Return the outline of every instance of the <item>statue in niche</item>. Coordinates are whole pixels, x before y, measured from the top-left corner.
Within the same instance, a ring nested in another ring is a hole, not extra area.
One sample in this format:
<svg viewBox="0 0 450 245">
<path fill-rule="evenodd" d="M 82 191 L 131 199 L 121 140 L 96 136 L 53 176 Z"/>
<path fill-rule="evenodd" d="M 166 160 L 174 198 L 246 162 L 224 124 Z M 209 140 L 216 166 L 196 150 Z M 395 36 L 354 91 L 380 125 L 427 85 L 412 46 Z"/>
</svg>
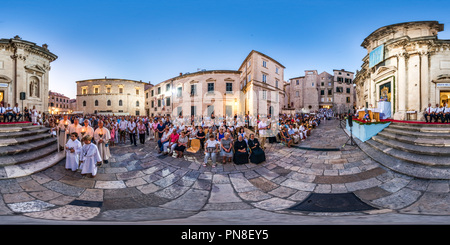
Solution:
<svg viewBox="0 0 450 245">
<path fill-rule="evenodd" d="M 30 97 L 39 97 L 39 82 L 36 78 L 32 78 L 31 82 L 30 83 Z"/>
</svg>

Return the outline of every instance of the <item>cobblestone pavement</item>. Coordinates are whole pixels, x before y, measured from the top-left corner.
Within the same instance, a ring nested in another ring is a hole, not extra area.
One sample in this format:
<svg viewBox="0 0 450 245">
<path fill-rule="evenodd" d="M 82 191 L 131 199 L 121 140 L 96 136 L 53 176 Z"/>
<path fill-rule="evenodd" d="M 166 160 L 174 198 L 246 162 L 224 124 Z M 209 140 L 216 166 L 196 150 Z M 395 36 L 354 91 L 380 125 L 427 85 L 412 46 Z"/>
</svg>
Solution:
<svg viewBox="0 0 450 245">
<path fill-rule="evenodd" d="M 0 223 L 32 224 L 65 222 L 97 224 L 102 223 L 194 224 L 241 224 L 250 223 L 254 224 L 363 223 L 450 223 L 450 181 L 422 180 L 395 173 L 384 168 L 364 153 L 356 146 L 345 145 L 348 137 L 336 120 L 324 121 L 306 140 L 298 144 L 298 148 L 290 148 L 278 143 L 266 144 L 266 163 L 238 165 L 232 163 L 220 164 L 215 168 L 201 166 L 203 155 L 186 153 L 183 159 L 158 154 L 154 142 L 149 140 L 143 146 L 121 145 L 111 147 L 112 159 L 101 167 L 95 178 L 84 177 L 78 172 L 73 172 L 64 168 L 64 161 L 48 169 L 30 176 L 0 181 Z M 353 192 L 364 202 L 376 208 L 370 211 L 329 213 L 297 211 L 289 208 L 304 201 L 311 193 L 347 193 Z M 341 150 L 308 150 L 307 147 L 327 149 L 341 148 Z"/>
</svg>

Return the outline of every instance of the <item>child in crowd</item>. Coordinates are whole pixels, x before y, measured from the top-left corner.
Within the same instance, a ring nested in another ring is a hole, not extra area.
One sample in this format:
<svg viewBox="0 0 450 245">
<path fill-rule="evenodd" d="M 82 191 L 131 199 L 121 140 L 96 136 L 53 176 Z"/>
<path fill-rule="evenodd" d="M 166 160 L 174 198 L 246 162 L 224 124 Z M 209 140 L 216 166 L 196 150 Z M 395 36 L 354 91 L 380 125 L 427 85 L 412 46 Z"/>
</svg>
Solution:
<svg viewBox="0 0 450 245">
<path fill-rule="evenodd" d="M 77 170 L 79 166 L 79 155 L 81 151 L 82 147 L 81 143 L 78 139 L 78 133 L 74 132 L 70 134 L 70 138 L 66 144 L 65 146 L 66 152 L 66 162 L 65 167 L 68 171 L 70 169 L 73 171 L 77 171 Z"/>
<path fill-rule="evenodd" d="M 92 137 L 88 135 L 83 138 L 84 145 L 83 145 L 80 158 L 81 166 L 80 165 L 82 175 L 90 174 L 92 176 L 90 177 L 95 177 L 97 173 L 98 167 L 103 162 L 98 149 L 96 145 L 92 143 L 91 144 L 92 138 Z"/>
</svg>

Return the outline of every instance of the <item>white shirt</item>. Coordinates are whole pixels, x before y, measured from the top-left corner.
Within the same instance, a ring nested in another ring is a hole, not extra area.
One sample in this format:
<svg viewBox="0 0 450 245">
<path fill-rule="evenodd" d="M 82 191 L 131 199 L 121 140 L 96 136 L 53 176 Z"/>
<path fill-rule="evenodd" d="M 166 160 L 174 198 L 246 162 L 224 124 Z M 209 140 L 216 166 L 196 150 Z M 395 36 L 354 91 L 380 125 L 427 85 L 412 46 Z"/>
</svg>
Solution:
<svg viewBox="0 0 450 245">
<path fill-rule="evenodd" d="M 127 121 L 125 120 L 121 120 L 119 124 L 119 129 L 122 130 L 122 131 L 127 129 Z"/>
<path fill-rule="evenodd" d="M 129 121 L 127 125 L 129 132 L 135 132 L 136 124 L 134 121 Z"/>
<path fill-rule="evenodd" d="M 15 113 L 19 113 L 20 112 L 20 108 L 18 107 L 14 107 L 13 110 Z"/>
<path fill-rule="evenodd" d="M 435 109 L 431 107 L 428 107 L 426 110 L 427 113 L 435 112 Z"/>
<path fill-rule="evenodd" d="M 0 107 L 0 113 L 5 113 L 6 111 L 7 110 L 3 107 Z"/>
<path fill-rule="evenodd" d="M 260 129 L 263 128 L 267 127 L 267 124 L 265 122 L 261 121 L 260 121 L 258 125 L 259 133 L 260 135 L 264 136 L 265 134 L 265 129 Z"/>
</svg>

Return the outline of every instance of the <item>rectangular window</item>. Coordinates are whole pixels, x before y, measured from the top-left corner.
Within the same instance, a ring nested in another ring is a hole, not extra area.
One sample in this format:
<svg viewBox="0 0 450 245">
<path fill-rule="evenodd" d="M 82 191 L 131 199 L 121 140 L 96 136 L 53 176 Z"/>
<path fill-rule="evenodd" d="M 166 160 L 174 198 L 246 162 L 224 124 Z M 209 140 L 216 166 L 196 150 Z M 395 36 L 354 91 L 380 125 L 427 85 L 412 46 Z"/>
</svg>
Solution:
<svg viewBox="0 0 450 245">
<path fill-rule="evenodd" d="M 279 72 L 279 68 L 277 66 L 276 68 L 276 74 L 280 73 Z"/>
<path fill-rule="evenodd" d="M 299 85 L 299 80 L 296 80 L 296 85 Z"/>
<path fill-rule="evenodd" d="M 87 94 L 87 89 L 83 88 L 82 90 L 82 94 L 85 95 Z"/>
<path fill-rule="evenodd" d="M 158 107 L 161 107 L 161 99 L 158 99 Z"/>
<path fill-rule="evenodd" d="M 109 87 L 107 87 L 107 93 L 111 93 L 111 88 Z"/>
<path fill-rule="evenodd" d="M 177 90 L 177 95 L 178 99 L 180 97 L 182 97 L 182 87 L 178 87 Z"/>
<path fill-rule="evenodd" d="M 321 95 L 325 95 L 325 92 L 323 88 L 321 91 Z"/>
<path fill-rule="evenodd" d="M 214 92 L 214 83 L 208 83 L 207 86 L 208 84 L 207 91 L 208 92 Z"/>
<path fill-rule="evenodd" d="M 299 91 L 296 91 L 296 97 L 299 97 Z"/>
<path fill-rule="evenodd" d="M 119 88 L 119 93 L 122 94 L 123 92 L 123 88 Z"/>
<path fill-rule="evenodd" d="M 170 84 L 166 84 L 166 92 L 170 91 Z"/>
<path fill-rule="evenodd" d="M 263 64 L 262 62 L 263 66 L 263 67 L 267 67 L 267 62 L 263 60 Z"/>
<path fill-rule="evenodd" d="M 97 94 L 99 93 L 99 88 L 95 87 L 97 88 L 94 88 L 94 93 Z"/>
<path fill-rule="evenodd" d="M 346 102 L 349 103 L 350 103 L 350 97 L 346 97 Z"/>
<path fill-rule="evenodd" d="M 267 99 L 267 92 L 268 91 L 264 90 L 262 92 L 262 99 L 265 100 Z"/>
<path fill-rule="evenodd" d="M 351 92 L 351 89 L 350 88 L 346 88 L 346 92 L 349 93 Z"/>
<path fill-rule="evenodd" d="M 226 105 L 226 110 L 225 108 L 226 112 L 226 116 L 232 116 L 232 110 L 233 106 L 231 105 Z"/>
<path fill-rule="evenodd" d="M 191 116 L 194 115 L 192 116 L 196 116 L 196 106 L 191 106 Z"/>
<path fill-rule="evenodd" d="M 136 95 L 139 95 L 139 89 L 136 89 Z"/>
<path fill-rule="evenodd" d="M 193 96 L 197 94 L 196 86 L 197 87 L 195 84 L 191 84 L 191 91 L 190 92 L 191 96 Z"/>
<path fill-rule="evenodd" d="M 152 109 L 154 106 L 154 101 L 152 99 L 151 104 Z"/>
<path fill-rule="evenodd" d="M 332 95 L 332 89 L 328 89 L 328 95 Z"/>
<path fill-rule="evenodd" d="M 278 88 L 279 82 L 278 80 L 274 81 L 277 82 L 275 84 L 276 88 Z"/>
<path fill-rule="evenodd" d="M 166 106 L 170 106 L 170 101 L 171 103 L 170 98 L 171 97 L 167 97 L 166 100 Z"/>
<path fill-rule="evenodd" d="M 233 83 L 226 83 L 226 92 L 232 92 L 233 90 L 233 89 L 232 86 L 233 88 Z"/>
<path fill-rule="evenodd" d="M 312 83 L 312 87 L 314 87 L 314 83 Z"/>
<path fill-rule="evenodd" d="M 153 98 L 154 94 L 154 90 L 151 90 L 151 95 Z"/>
<path fill-rule="evenodd" d="M 267 75 L 266 74 L 262 74 L 262 82 L 266 83 L 267 81 Z"/>
<path fill-rule="evenodd" d="M 158 95 L 161 94 L 161 87 L 158 87 L 157 89 L 157 93 Z"/>
</svg>

